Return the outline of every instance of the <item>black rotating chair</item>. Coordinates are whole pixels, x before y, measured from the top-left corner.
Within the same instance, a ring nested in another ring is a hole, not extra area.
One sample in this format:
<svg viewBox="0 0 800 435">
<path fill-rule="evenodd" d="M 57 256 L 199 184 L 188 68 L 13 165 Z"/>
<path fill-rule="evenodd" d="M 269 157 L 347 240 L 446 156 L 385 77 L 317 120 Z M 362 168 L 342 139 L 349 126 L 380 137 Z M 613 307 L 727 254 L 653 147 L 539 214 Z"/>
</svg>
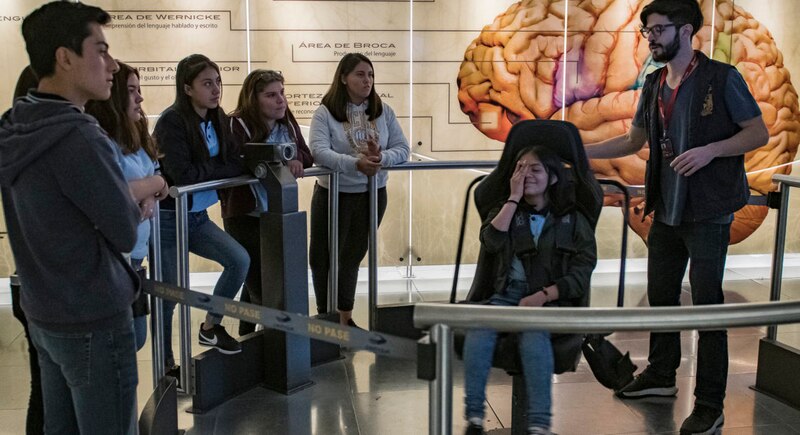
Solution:
<svg viewBox="0 0 800 435">
<path fill-rule="evenodd" d="M 603 191 L 591 171 L 577 128 L 569 122 L 545 120 L 528 120 L 516 123 L 507 136 L 506 144 L 496 168 L 482 180 L 475 190 L 474 200 L 482 222 L 486 219 L 491 209 L 508 197 L 510 192 L 508 181 L 515 167 L 515 158 L 521 149 L 534 144 L 550 148 L 559 155 L 568 170 L 576 195 L 576 209 L 585 216 L 594 229 L 603 205 Z M 516 334 L 499 334 L 492 366 L 503 369 L 513 376 L 512 421 L 512 434 L 524 434 L 526 429 L 526 402 L 525 387 L 519 357 Z M 493 293 L 496 257 L 481 248 L 473 281 L 467 297 L 467 303 L 476 303 L 487 300 Z M 575 370 L 579 361 L 584 334 L 552 334 L 556 374 Z M 463 335 L 456 335 L 456 348 L 459 355 L 463 346 Z M 460 260 L 461 244 L 460 242 L 456 262 L 456 276 Z M 451 295 L 451 302 L 455 302 L 456 296 L 455 282 Z M 589 306 L 589 294 L 581 302 L 581 306 Z M 461 234 L 463 240 L 464 224 L 463 220 Z"/>
</svg>

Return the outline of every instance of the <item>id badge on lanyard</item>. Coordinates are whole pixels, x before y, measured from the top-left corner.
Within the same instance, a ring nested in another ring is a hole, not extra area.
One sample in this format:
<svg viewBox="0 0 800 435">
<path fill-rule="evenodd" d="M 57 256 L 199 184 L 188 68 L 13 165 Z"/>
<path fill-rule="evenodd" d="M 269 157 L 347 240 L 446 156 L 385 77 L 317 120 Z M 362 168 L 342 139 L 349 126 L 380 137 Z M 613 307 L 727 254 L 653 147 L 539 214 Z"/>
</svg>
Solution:
<svg viewBox="0 0 800 435">
<path fill-rule="evenodd" d="M 673 147 L 671 139 L 667 135 L 665 130 L 663 134 L 659 141 L 659 145 L 664 159 L 670 159 L 675 156 Z"/>
<path fill-rule="evenodd" d="M 695 55 L 683 75 L 680 82 L 675 88 L 672 93 L 666 107 L 665 108 L 662 96 L 663 92 L 663 88 L 666 81 L 667 69 L 665 68 L 661 75 L 657 100 L 661 121 L 662 119 L 662 136 L 659 140 L 659 145 L 664 159 L 670 159 L 676 156 L 672 141 L 667 134 L 669 124 L 680 87 L 687 78 L 696 68 L 698 61 L 697 56 Z"/>
</svg>

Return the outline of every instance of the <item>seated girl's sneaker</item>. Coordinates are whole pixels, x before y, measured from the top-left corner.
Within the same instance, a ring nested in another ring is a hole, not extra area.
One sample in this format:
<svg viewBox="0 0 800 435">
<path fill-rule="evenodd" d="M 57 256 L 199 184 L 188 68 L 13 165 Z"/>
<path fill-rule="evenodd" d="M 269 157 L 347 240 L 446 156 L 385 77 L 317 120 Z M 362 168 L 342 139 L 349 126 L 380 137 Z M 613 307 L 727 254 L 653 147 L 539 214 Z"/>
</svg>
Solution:
<svg viewBox="0 0 800 435">
<path fill-rule="evenodd" d="M 474 424 L 475 423 L 469 423 L 469 424 L 465 432 L 465 435 L 484 435 L 485 433 L 482 426 Z"/>
</svg>

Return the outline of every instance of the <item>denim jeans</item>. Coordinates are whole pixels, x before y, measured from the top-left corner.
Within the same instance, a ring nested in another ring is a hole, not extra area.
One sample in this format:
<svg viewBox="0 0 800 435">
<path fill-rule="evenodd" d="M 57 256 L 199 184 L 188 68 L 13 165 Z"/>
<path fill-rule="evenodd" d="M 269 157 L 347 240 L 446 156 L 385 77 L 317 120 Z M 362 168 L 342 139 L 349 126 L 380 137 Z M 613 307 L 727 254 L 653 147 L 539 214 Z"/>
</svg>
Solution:
<svg viewBox="0 0 800 435">
<path fill-rule="evenodd" d="M 533 426 L 550 428 L 551 424 L 552 385 L 551 384 L 554 367 L 553 351 L 549 331 L 527 331 L 519 334 L 519 349 L 528 400 L 527 413 L 529 427 Z M 465 410 L 467 419 L 484 417 L 485 390 L 493 358 L 497 335 L 497 331 L 486 329 L 474 329 L 468 331 L 465 338 L 463 353 L 465 376 Z M 526 282 L 511 281 L 504 295 L 496 294 L 489 300 L 489 305 L 510 306 L 517 306 L 520 300 L 527 295 L 528 290 Z"/>
<path fill-rule="evenodd" d="M 190 252 L 219 263 L 223 267 L 223 271 L 213 290 L 214 295 L 233 299 L 242 286 L 250 264 L 250 259 L 246 251 L 242 246 L 210 220 L 206 211 L 188 213 L 188 247 Z M 160 210 L 160 220 L 162 275 L 163 283 L 177 284 L 176 218 L 174 210 Z M 172 324 L 175 302 L 163 300 L 164 351 L 165 365 L 169 368 L 175 363 L 172 345 Z M 205 321 L 211 324 L 219 324 L 223 316 L 222 313 L 214 313 L 208 312 Z"/>
<path fill-rule="evenodd" d="M 147 335 L 147 315 L 133 317 L 133 323 L 136 340 L 136 347 L 137 351 L 142 349 L 146 341 Z M 130 258 L 131 265 L 134 270 L 140 270 L 144 259 L 138 259 Z"/>
<path fill-rule="evenodd" d="M 698 223 L 683 223 L 678 226 L 671 226 L 655 221 L 650 229 L 648 240 L 648 298 L 650 306 L 679 306 L 682 287 L 682 281 L 689 259 L 691 259 L 689 277 L 693 305 L 720 304 L 724 302 L 722 284 L 730 232 L 730 224 Z M 727 330 L 714 331 L 700 331 L 697 349 L 697 367 L 695 393 L 696 403 L 722 410 L 726 387 L 728 364 Z M 680 332 L 668 333 L 650 333 L 649 370 L 665 380 L 674 380 L 681 358 Z"/>
<path fill-rule="evenodd" d="M 241 215 L 223 219 L 224 230 L 233 237 L 248 253 L 251 265 L 248 269 L 240 299 L 241 302 L 249 302 L 258 305 L 263 305 L 262 295 L 261 258 L 260 218 L 247 215 Z M 256 325 L 240 319 L 238 332 L 240 336 L 254 332 Z"/>
<path fill-rule="evenodd" d="M 136 392 L 138 381 L 135 341 L 132 323 L 128 322 L 125 327 L 115 329 L 76 333 L 53 332 L 29 323 L 29 331 L 39 354 L 45 413 L 45 433 L 50 434 L 137 434 L 137 415 Z"/>
</svg>

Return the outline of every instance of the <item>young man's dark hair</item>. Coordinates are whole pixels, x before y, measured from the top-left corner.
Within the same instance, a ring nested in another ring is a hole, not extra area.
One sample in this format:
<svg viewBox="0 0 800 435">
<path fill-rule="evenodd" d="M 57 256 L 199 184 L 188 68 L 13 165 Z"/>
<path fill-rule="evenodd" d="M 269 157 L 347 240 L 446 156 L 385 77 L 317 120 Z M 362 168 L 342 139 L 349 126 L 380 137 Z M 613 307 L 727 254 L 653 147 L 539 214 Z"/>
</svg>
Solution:
<svg viewBox="0 0 800 435">
<path fill-rule="evenodd" d="M 654 0 L 653 2 L 644 7 L 640 15 L 642 26 L 647 26 L 647 20 L 650 14 L 658 14 L 667 16 L 672 23 L 676 24 L 676 29 L 688 23 L 693 26 L 692 35 L 693 37 L 703 25 L 703 16 L 697 0 Z"/>
<path fill-rule="evenodd" d="M 56 1 L 44 5 L 27 16 L 22 23 L 22 31 L 30 61 L 30 65 L 39 78 L 47 77 L 53 74 L 55 70 L 55 52 L 60 47 L 68 48 L 77 54 L 82 56 L 82 42 L 91 34 L 90 23 L 96 23 L 102 25 L 108 24 L 111 20 L 110 14 L 97 7 L 65 1 Z"/>
</svg>

